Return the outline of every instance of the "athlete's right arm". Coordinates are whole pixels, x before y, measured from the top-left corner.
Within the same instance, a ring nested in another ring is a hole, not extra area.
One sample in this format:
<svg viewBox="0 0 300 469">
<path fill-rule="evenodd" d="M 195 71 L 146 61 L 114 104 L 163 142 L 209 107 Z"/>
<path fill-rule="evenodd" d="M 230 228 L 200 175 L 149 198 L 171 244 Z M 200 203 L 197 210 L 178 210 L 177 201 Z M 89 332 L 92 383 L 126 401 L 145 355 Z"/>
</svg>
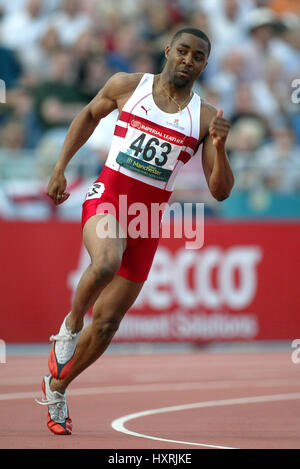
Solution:
<svg viewBox="0 0 300 469">
<path fill-rule="evenodd" d="M 83 108 L 81 112 L 75 117 L 70 126 L 65 139 L 60 156 L 56 164 L 47 188 L 47 193 L 57 206 L 62 203 L 71 195 L 66 190 L 67 182 L 64 175 L 64 172 L 69 162 L 76 153 L 87 141 L 94 131 L 101 119 L 105 117 L 118 107 L 118 101 L 126 89 L 126 81 L 128 85 L 128 75 L 124 73 L 117 73 L 111 77 L 91 102 Z"/>
</svg>

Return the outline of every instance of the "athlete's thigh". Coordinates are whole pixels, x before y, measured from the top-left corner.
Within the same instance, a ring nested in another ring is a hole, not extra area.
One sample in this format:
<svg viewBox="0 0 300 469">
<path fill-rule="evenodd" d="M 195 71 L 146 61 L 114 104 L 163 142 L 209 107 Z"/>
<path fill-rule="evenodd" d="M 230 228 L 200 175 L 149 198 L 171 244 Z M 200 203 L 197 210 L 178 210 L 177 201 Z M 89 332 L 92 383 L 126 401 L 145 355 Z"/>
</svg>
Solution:
<svg viewBox="0 0 300 469">
<path fill-rule="evenodd" d="M 138 296 L 143 286 L 144 282 L 134 282 L 119 275 L 116 275 L 109 285 L 106 286 L 98 298 L 94 306 L 93 313 L 93 318 L 96 319 L 100 318 L 106 320 L 113 320 L 121 321 L 124 315 L 134 303 Z"/>
<path fill-rule="evenodd" d="M 96 262 L 102 259 L 105 262 L 113 259 L 121 261 L 126 245 L 126 240 L 125 236 L 120 236 L 119 225 L 117 220 L 111 214 L 96 214 L 89 218 L 85 224 L 83 230 L 83 242 L 91 258 L 92 262 Z M 110 236 L 107 236 L 108 232 Z"/>
</svg>

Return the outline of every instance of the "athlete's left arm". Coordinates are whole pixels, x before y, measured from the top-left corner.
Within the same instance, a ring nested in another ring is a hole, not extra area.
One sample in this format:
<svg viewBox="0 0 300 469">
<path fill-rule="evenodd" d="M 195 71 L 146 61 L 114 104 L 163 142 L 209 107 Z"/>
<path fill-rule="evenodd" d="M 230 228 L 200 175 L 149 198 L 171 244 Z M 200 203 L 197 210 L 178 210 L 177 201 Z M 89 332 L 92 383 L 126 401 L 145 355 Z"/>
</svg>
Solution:
<svg viewBox="0 0 300 469">
<path fill-rule="evenodd" d="M 225 144 L 230 128 L 230 124 L 227 120 L 223 118 L 223 110 L 217 110 L 211 106 L 206 106 L 201 117 L 206 124 L 207 132 L 203 142 L 202 155 L 202 160 L 203 168 L 209 189 L 212 195 L 216 200 L 221 201 L 229 197 L 234 184 L 234 177 L 226 151 Z"/>
</svg>

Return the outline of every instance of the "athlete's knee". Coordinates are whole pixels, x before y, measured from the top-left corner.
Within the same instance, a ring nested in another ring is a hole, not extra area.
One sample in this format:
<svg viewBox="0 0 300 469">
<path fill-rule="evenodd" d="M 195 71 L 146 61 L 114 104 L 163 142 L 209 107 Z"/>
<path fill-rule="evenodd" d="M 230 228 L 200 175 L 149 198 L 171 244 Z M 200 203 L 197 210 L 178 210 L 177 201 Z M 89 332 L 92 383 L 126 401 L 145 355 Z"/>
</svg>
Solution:
<svg viewBox="0 0 300 469">
<path fill-rule="evenodd" d="M 94 319 L 93 324 L 93 331 L 95 335 L 101 344 L 105 343 L 109 343 L 117 331 L 119 327 L 120 321 L 117 319 L 112 318 L 108 319 L 104 319 L 98 318 L 100 319 Z"/>
<path fill-rule="evenodd" d="M 111 259 L 109 260 L 101 260 L 92 262 L 91 267 L 91 273 L 93 277 L 94 282 L 100 284 L 106 284 L 110 282 L 114 277 L 118 270 L 120 266 L 120 261 L 117 259 Z"/>
</svg>

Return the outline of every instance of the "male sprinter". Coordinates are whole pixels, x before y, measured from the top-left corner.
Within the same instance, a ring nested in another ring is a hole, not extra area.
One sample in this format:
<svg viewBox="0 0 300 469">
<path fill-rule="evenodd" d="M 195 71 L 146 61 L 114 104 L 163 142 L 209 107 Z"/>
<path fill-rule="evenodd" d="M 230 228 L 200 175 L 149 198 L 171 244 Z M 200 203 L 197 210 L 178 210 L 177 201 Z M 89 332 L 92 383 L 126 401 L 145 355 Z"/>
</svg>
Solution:
<svg viewBox="0 0 300 469">
<path fill-rule="evenodd" d="M 54 169 L 48 188 L 48 194 L 57 206 L 69 198 L 66 188 L 65 169 L 70 160 L 91 135 L 101 119 L 118 108 L 119 114 L 110 151 L 105 165 L 98 179 L 88 191 L 83 207 L 82 223 L 83 240 L 91 259 L 91 263 L 80 279 L 70 313 L 66 316 L 57 335 L 51 337 L 54 343 L 48 360 L 50 375 L 44 377 L 42 386 L 45 397 L 41 403 L 48 406 L 47 426 L 54 434 L 72 434 L 72 424 L 66 402 L 65 391 L 70 382 L 102 355 L 111 341 L 123 317 L 136 299 L 148 275 L 158 243 L 159 236 L 133 239 L 123 221 L 129 213 L 124 213 L 119 204 L 120 196 L 126 194 L 128 207 L 137 202 L 144 203 L 150 210 L 151 204 L 167 203 L 171 195 L 176 177 L 182 165 L 186 163 L 203 143 L 202 159 L 204 172 L 211 193 L 219 202 L 228 197 L 233 186 L 234 180 L 224 145 L 231 125 L 222 116 L 222 112 L 205 103 L 192 90 L 194 82 L 205 69 L 210 51 L 210 41 L 201 30 L 186 28 L 177 32 L 165 50 L 166 64 L 159 75 L 118 73 L 112 76 L 92 101 L 79 113 L 70 126 L 58 161 Z M 114 217 L 119 235 L 114 237 L 101 237 L 102 217 Z M 93 305 L 92 323 L 82 331 L 84 316 Z M 102 207 L 113 206 L 116 210 L 106 212 Z"/>
</svg>

